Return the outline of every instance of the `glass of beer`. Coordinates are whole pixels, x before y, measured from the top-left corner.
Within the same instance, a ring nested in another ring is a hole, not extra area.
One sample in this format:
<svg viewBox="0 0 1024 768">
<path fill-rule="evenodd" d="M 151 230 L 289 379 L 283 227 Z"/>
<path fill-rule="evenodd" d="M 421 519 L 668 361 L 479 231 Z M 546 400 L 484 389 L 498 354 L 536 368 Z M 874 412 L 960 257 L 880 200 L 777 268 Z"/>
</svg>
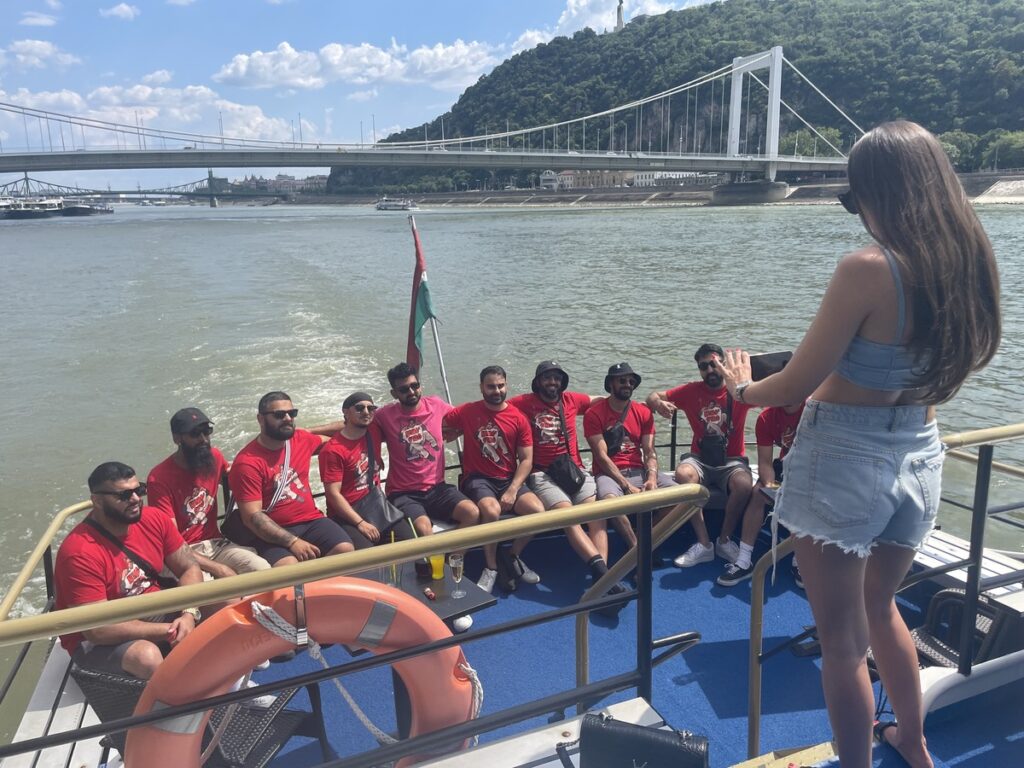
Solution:
<svg viewBox="0 0 1024 768">
<path fill-rule="evenodd" d="M 450 566 L 453 579 L 456 585 L 456 589 L 452 591 L 450 596 L 454 599 L 459 599 L 465 597 L 466 593 L 460 586 L 464 572 L 464 556 L 461 554 L 451 554 L 448 561 Z"/>
<path fill-rule="evenodd" d="M 433 580 L 442 580 L 444 577 L 444 554 L 434 554 L 429 557 L 431 568 L 431 575 Z"/>
</svg>

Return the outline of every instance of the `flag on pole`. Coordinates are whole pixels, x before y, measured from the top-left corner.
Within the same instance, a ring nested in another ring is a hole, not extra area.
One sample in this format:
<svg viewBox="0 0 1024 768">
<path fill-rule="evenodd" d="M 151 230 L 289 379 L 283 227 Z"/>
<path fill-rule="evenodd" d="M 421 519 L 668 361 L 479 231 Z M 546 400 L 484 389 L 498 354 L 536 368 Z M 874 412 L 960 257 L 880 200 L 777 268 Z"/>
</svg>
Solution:
<svg viewBox="0 0 1024 768">
<path fill-rule="evenodd" d="M 414 219 L 411 215 L 409 219 L 414 240 L 416 263 L 413 278 L 406 362 L 419 371 L 422 366 L 422 327 L 430 318 L 436 318 L 432 305 L 427 280 L 425 260 Z"/>
</svg>

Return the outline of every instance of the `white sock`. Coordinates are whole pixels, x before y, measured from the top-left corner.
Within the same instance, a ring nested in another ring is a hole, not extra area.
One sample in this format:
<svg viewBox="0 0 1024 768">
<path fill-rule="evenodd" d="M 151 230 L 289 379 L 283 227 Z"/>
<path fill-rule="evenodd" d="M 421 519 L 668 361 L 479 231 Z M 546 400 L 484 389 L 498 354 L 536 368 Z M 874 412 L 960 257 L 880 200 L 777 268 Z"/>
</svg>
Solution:
<svg viewBox="0 0 1024 768">
<path fill-rule="evenodd" d="M 741 541 L 739 545 L 739 553 L 735 563 L 739 568 L 750 568 L 751 563 L 753 547 Z"/>
</svg>

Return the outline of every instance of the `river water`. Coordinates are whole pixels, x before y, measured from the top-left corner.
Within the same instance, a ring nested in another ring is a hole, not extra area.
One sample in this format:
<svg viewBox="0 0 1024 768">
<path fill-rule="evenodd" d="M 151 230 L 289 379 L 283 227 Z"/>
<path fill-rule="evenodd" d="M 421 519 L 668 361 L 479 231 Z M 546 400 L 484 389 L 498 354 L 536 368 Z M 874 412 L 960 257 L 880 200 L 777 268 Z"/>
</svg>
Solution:
<svg viewBox="0 0 1024 768">
<path fill-rule="evenodd" d="M 117 459 L 133 465 L 142 477 L 173 449 L 167 419 L 179 407 L 198 404 L 216 423 L 215 443 L 230 457 L 254 434 L 256 401 L 267 390 L 289 391 L 306 425 L 337 419 L 344 396 L 358 388 L 387 399 L 386 370 L 404 355 L 413 254 L 407 218 L 363 207 L 122 207 L 110 217 L 0 223 L 4 286 L 0 315 L 0 385 L 9 408 L 0 435 L 0 486 L 3 490 L 3 525 L 0 529 L 0 581 L 7 586 L 55 511 L 86 497 L 85 477 L 102 460 Z M 537 361 L 555 357 L 569 370 L 573 388 L 600 394 L 607 366 L 625 359 L 643 376 L 643 393 L 696 378 L 692 351 L 705 340 L 761 352 L 793 348 L 810 322 L 838 256 L 868 241 L 857 220 L 834 206 L 781 205 L 743 208 L 437 209 L 417 213 L 453 398 L 460 401 L 478 397 L 477 372 L 495 362 L 509 369 L 511 392 L 526 391 Z M 940 415 L 944 433 L 1023 420 L 1019 371 L 1024 322 L 1024 211 L 1004 205 L 978 209 L 1001 260 L 1005 323 L 1002 352 Z M 945 491 L 969 503 L 973 468 L 949 461 Z M 988 542 L 1019 549 L 1020 540 L 1005 526 L 992 524 Z M 998 501 L 1024 498 L 1021 481 L 996 480 Z M 423 375 L 428 392 L 441 390 L 437 361 L 431 349 Z M 947 506 L 941 521 L 948 530 L 966 532 L 966 516 Z M 37 579 L 17 610 L 40 605 L 44 589 Z M 997 458 L 1022 463 L 1024 444 L 997 449 Z"/>
</svg>

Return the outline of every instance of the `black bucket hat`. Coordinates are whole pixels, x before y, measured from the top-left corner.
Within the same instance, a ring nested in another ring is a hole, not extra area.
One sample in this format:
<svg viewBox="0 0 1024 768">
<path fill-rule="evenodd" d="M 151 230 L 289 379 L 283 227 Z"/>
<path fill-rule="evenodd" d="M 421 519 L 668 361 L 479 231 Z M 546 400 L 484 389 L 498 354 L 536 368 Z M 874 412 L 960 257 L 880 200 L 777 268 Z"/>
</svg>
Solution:
<svg viewBox="0 0 1024 768">
<path fill-rule="evenodd" d="M 610 379 L 627 375 L 632 376 L 634 389 L 638 387 L 642 380 L 640 376 L 634 372 L 629 363 L 623 362 L 611 366 L 609 369 L 604 381 L 604 387 L 605 391 L 611 393 Z"/>
<path fill-rule="evenodd" d="M 551 371 L 558 371 L 561 375 L 560 393 L 566 391 L 569 381 L 569 376 L 560 365 L 557 361 L 549 360 L 538 364 L 531 386 L 532 390 L 535 394 L 540 394 L 540 379 L 547 373 Z"/>
</svg>

